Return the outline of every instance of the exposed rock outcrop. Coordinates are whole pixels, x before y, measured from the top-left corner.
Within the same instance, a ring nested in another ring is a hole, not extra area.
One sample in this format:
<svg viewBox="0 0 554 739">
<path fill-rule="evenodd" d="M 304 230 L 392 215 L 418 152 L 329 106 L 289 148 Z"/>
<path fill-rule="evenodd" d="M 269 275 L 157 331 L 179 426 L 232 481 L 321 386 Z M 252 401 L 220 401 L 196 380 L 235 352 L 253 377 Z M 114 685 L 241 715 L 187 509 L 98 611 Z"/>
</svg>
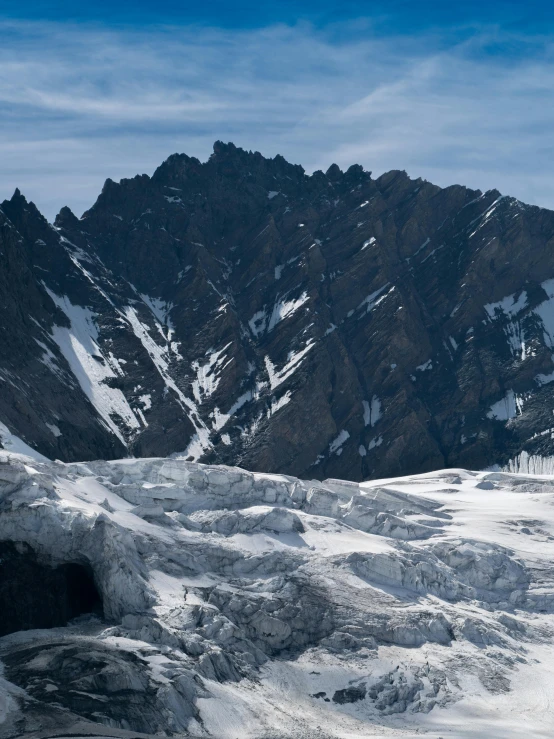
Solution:
<svg viewBox="0 0 554 739">
<path fill-rule="evenodd" d="M 251 470 L 288 473 L 308 478 L 338 477 L 354 480 L 424 471 L 447 466 L 481 468 L 514 458 L 521 452 L 551 454 L 551 408 L 554 401 L 554 213 L 491 192 L 481 193 L 457 185 L 443 189 L 395 170 L 375 179 L 359 166 L 306 175 L 301 167 L 217 142 L 208 162 L 173 154 L 155 173 L 115 183 L 108 179 L 95 205 L 80 218 L 64 207 L 52 227 L 18 191 L 0 208 L 0 297 L 4 312 L 0 335 L 0 420 L 14 433 L 51 458 L 66 460 L 178 454 L 187 459 L 240 465 Z"/>
</svg>

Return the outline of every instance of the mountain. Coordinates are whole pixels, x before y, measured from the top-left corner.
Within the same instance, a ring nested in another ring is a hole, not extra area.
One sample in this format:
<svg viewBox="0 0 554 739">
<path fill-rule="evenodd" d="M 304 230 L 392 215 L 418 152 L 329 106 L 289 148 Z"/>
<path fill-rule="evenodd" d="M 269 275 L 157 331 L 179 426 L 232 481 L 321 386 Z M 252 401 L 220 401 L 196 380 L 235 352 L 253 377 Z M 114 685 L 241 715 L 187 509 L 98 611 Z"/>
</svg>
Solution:
<svg viewBox="0 0 554 739">
<path fill-rule="evenodd" d="M 521 454 L 548 455 L 552 450 L 554 395 L 554 213 L 490 191 L 483 193 L 460 186 L 441 188 L 396 170 L 375 179 L 359 165 L 307 175 L 301 167 L 217 142 L 207 163 L 181 154 L 169 157 L 151 177 L 143 175 L 116 183 L 108 179 L 95 205 L 80 218 L 64 207 L 51 226 L 19 191 L 0 208 L 0 300 L 4 311 L 0 329 L 0 420 L 8 430 L 49 458 L 70 462 L 98 458 L 178 456 L 193 461 L 239 465 L 249 470 L 357 480 L 415 473 L 452 466 L 480 469 Z"/>
<path fill-rule="evenodd" d="M 138 459 L 62 464 L 0 452 L 0 739 L 203 737 L 217 739 L 326 739 L 369 737 L 520 739 L 523 735 L 546 739 L 552 735 L 554 568 L 554 478 L 451 470 L 419 476 L 362 483 L 328 480 L 320 483 L 172 459 Z"/>
</svg>

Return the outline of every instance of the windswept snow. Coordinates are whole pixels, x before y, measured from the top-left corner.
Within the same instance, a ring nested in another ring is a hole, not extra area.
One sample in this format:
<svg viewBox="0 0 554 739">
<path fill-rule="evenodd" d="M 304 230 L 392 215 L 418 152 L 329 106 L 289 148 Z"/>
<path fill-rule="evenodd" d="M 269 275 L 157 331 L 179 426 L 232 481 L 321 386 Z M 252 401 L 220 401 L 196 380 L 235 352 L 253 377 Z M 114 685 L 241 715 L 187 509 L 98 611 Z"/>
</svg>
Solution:
<svg viewBox="0 0 554 739">
<path fill-rule="evenodd" d="M 277 324 L 291 316 L 309 300 L 307 293 L 303 292 L 298 298 L 294 299 L 281 298 L 274 304 L 270 314 L 266 313 L 265 309 L 256 312 L 248 322 L 251 332 L 256 338 L 265 333 L 273 330 Z M 279 279 L 281 275 L 282 266 L 275 268 L 275 278 Z"/>
<path fill-rule="evenodd" d="M 216 431 L 222 429 L 228 422 L 246 403 L 251 401 L 257 397 L 257 390 L 248 390 L 237 399 L 225 413 L 221 412 L 217 406 L 211 415 L 213 418 L 213 427 Z"/>
<path fill-rule="evenodd" d="M 430 238 L 428 236 L 425 240 L 412 255 L 412 256 L 406 258 L 406 262 L 410 263 L 412 259 L 414 259 L 421 251 L 427 247 L 430 242 Z"/>
<path fill-rule="evenodd" d="M 329 448 L 329 454 L 337 453 L 341 453 L 342 447 L 346 441 L 350 438 L 349 432 L 345 430 L 341 430 L 336 438 L 330 443 Z"/>
<path fill-rule="evenodd" d="M 150 333 L 148 326 L 140 321 L 136 310 L 128 305 L 124 314 L 133 331 L 149 355 L 156 369 L 160 375 L 167 389 L 172 391 L 184 411 L 195 428 L 195 433 L 187 448 L 181 455 L 185 458 L 199 459 L 212 445 L 209 436 L 209 431 L 206 425 L 199 415 L 197 406 L 193 400 L 187 397 L 177 385 L 171 375 L 169 369 L 168 345 L 162 347 L 155 342 Z"/>
<path fill-rule="evenodd" d="M 542 373 L 538 374 L 535 378 L 536 381 L 540 386 L 548 384 L 552 382 L 554 382 L 554 370 L 553 372 L 546 374 Z"/>
<path fill-rule="evenodd" d="M 306 292 L 303 292 L 298 299 L 286 300 L 284 299 L 279 301 L 274 305 L 272 313 L 270 317 L 267 330 L 270 331 L 281 321 L 292 315 L 294 313 L 303 305 L 308 301 L 308 296 Z"/>
<path fill-rule="evenodd" d="M 271 406 L 267 413 L 268 418 L 274 415 L 282 408 L 286 406 L 291 400 L 291 393 L 292 392 L 288 391 L 278 399 L 272 398 Z"/>
<path fill-rule="evenodd" d="M 170 303 L 158 298 L 153 298 L 145 294 L 140 294 L 140 296 L 144 302 L 149 308 L 154 316 L 162 325 L 166 325 L 170 328 L 172 328 L 172 324 L 169 315 L 174 306 Z"/>
<path fill-rule="evenodd" d="M 507 338 L 508 344 L 513 355 L 518 357 L 523 361 L 526 357 L 527 353 L 526 349 L 525 332 L 520 322 L 518 321 L 509 321 L 504 328 L 504 332 Z"/>
<path fill-rule="evenodd" d="M 64 375 L 55 356 L 51 350 L 42 342 L 35 338 L 35 342 L 40 346 L 44 353 L 40 360 L 50 371 L 63 381 L 67 379 Z"/>
<path fill-rule="evenodd" d="M 386 294 L 382 295 L 383 292 L 389 287 L 390 283 L 387 283 L 382 287 L 368 295 L 358 306 L 357 311 L 365 307 L 365 312 L 369 313 L 380 303 L 387 297 L 387 295 L 394 291 L 394 286 L 388 290 Z"/>
<path fill-rule="evenodd" d="M 489 221 L 500 202 L 508 196 L 499 196 L 489 207 L 486 211 L 473 221 L 469 224 L 471 228 L 476 222 L 478 225 L 472 232 L 468 237 L 471 238 Z"/>
<path fill-rule="evenodd" d="M 376 239 L 373 237 L 372 237 L 368 240 L 367 240 L 363 243 L 361 251 L 365 250 L 366 249 L 373 244 L 376 243 Z"/>
<path fill-rule="evenodd" d="M 284 269 L 294 263 L 301 259 L 301 255 L 298 255 L 291 258 L 284 264 L 280 264 L 274 267 L 274 275 L 276 280 L 279 280 L 281 277 Z"/>
<path fill-rule="evenodd" d="M 384 437 L 380 436 L 371 440 L 368 445 L 367 449 L 370 451 L 375 448 L 380 447 L 383 442 L 383 438 Z"/>
<path fill-rule="evenodd" d="M 304 358 L 313 347 L 314 343 L 311 338 L 302 350 L 289 352 L 286 363 L 279 371 L 267 355 L 265 358 L 265 364 L 270 384 L 270 388 L 273 390 L 288 379 L 298 368 Z"/>
<path fill-rule="evenodd" d="M 540 304 L 534 309 L 534 313 L 539 317 L 542 322 L 544 330 L 543 335 L 546 346 L 554 349 L 554 279 L 550 279 L 540 284 L 545 291 L 549 298 Z"/>
<path fill-rule="evenodd" d="M 542 289 L 545 291 L 549 298 L 554 298 L 554 278 L 550 278 L 542 282 L 541 285 Z"/>
<path fill-rule="evenodd" d="M 45 424 L 52 434 L 54 436 L 57 438 L 61 436 L 63 434 L 62 433 L 59 428 L 56 424 L 45 423 Z"/>
<path fill-rule="evenodd" d="M 94 321 L 95 315 L 90 309 L 72 304 L 66 296 L 61 297 L 48 290 L 49 295 L 55 303 L 66 315 L 71 323 L 70 328 L 55 325 L 52 330 L 52 337 L 68 363 L 74 376 L 84 392 L 103 420 L 106 426 L 125 444 L 126 440 L 120 425 L 130 433 L 140 428 L 140 423 L 121 390 L 109 386 L 104 380 L 118 376 L 110 364 L 109 357 L 104 356 L 98 344 L 99 332 Z M 114 415 L 120 419 L 119 426 L 114 420 Z"/>
<path fill-rule="evenodd" d="M 374 394 L 370 402 L 366 401 L 367 400 L 362 401 L 363 408 L 364 424 L 366 426 L 374 426 L 382 416 L 382 407 L 381 402 L 377 396 Z"/>
<path fill-rule="evenodd" d="M 233 358 L 227 358 L 225 353 L 231 345 L 231 341 L 218 351 L 209 350 L 206 354 L 208 359 L 205 363 L 201 363 L 201 360 L 192 363 L 192 368 L 196 375 L 196 379 L 192 384 L 194 397 L 199 404 L 203 399 L 211 396 L 216 390 L 221 380 L 221 373 L 228 364 L 233 361 Z"/>
<path fill-rule="evenodd" d="M 526 308 L 528 304 L 527 292 L 522 291 L 516 299 L 516 294 L 512 294 L 495 303 L 487 303 L 484 307 L 491 320 L 501 316 L 507 316 L 512 317 L 516 315 Z"/>
<path fill-rule="evenodd" d="M 430 359 L 425 362 L 417 366 L 416 365 L 416 370 L 420 371 L 421 372 L 427 371 L 432 369 L 432 359 Z"/>
<path fill-rule="evenodd" d="M 146 394 L 139 396 L 138 400 L 143 404 L 143 410 L 149 410 L 152 406 L 151 394 Z"/>
<path fill-rule="evenodd" d="M 264 309 L 256 312 L 251 318 L 248 322 L 250 329 L 252 333 L 256 338 L 265 332 L 267 320 L 267 316 Z"/>
<path fill-rule="evenodd" d="M 10 431 L 6 425 L 0 422 L 0 443 L 2 448 L 7 452 L 19 455 L 24 455 L 38 461 L 44 462 L 48 461 L 47 458 L 42 455 L 27 444 L 21 439 Z"/>
<path fill-rule="evenodd" d="M 509 389 L 504 397 L 492 405 L 487 415 L 488 418 L 503 421 L 509 420 L 515 417 L 522 412 L 523 406 L 523 399 L 516 394 L 512 389 Z"/>
</svg>

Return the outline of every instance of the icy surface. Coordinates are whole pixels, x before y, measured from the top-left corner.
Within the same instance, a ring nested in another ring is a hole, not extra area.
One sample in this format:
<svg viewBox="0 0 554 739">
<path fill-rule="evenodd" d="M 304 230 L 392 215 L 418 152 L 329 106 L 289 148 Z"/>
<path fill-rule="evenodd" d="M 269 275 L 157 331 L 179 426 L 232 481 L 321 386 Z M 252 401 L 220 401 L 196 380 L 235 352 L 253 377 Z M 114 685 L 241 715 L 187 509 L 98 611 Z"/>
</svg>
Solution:
<svg viewBox="0 0 554 739">
<path fill-rule="evenodd" d="M 226 739 L 364 737 L 515 739 L 552 736 L 554 693 L 554 476 L 453 470 L 359 484 L 339 480 L 305 481 L 170 458 L 62 464 L 22 456 L 14 450 L 0 452 L 0 539 L 27 544 L 49 565 L 71 562 L 89 565 L 103 600 L 104 617 L 82 617 L 63 628 L 15 633 L 0 640 L 0 737 L 42 736 L 199 736 Z M 518 469 L 541 469 L 537 459 L 521 459 Z M 553 471 L 550 459 L 542 469 Z"/>
</svg>

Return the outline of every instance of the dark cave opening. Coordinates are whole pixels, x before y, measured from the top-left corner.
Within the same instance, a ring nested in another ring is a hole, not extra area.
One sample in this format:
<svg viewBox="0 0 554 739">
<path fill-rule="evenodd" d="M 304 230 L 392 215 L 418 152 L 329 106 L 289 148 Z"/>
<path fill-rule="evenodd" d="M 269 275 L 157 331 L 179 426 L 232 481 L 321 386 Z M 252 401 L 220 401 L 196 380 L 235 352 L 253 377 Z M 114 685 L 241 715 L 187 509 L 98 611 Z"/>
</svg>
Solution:
<svg viewBox="0 0 554 739">
<path fill-rule="evenodd" d="M 93 613 L 102 614 L 102 601 L 89 568 L 78 563 L 68 563 L 54 568 L 40 562 L 32 548 L 23 543 L 0 542 L 0 636 L 23 630 L 52 628 L 66 625 L 72 619 L 82 614 Z"/>
</svg>

